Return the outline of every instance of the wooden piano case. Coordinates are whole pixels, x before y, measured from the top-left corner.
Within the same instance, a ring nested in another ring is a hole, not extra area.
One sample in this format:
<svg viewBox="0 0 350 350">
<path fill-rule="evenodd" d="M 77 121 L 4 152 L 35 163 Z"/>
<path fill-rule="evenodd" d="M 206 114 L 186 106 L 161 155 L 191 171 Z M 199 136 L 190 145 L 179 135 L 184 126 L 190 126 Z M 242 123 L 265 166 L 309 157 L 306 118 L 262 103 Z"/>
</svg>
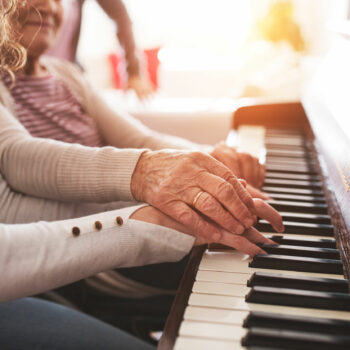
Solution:
<svg viewBox="0 0 350 350">
<path fill-rule="evenodd" d="M 338 247 L 343 262 L 345 276 L 349 281 L 350 273 L 350 117 L 350 33 L 342 32 L 338 37 L 329 53 L 325 58 L 303 98 L 301 102 L 249 105 L 238 108 L 233 115 L 233 129 L 237 130 L 240 125 L 258 125 L 282 129 L 287 128 L 302 130 L 314 149 L 318 159 L 319 172 L 323 183 L 324 191 L 336 237 Z M 197 271 L 205 247 L 198 247 L 193 250 L 165 327 L 158 349 L 164 350 L 172 349 L 174 345 Z"/>
</svg>

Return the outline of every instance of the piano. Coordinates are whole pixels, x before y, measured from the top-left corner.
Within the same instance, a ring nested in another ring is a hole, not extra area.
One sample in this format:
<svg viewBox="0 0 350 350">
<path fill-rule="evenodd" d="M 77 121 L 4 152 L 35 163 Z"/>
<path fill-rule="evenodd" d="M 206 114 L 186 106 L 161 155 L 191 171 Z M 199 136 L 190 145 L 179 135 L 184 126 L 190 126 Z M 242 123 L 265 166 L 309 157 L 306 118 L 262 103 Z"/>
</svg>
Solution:
<svg viewBox="0 0 350 350">
<path fill-rule="evenodd" d="M 262 246 L 268 254 L 251 258 L 237 251 L 218 245 L 212 245 L 195 248 L 192 252 L 157 349 L 193 350 L 260 349 L 350 349 L 350 296 L 349 292 L 350 252 L 350 32 L 342 31 L 337 36 L 330 52 L 326 55 L 312 81 L 300 102 L 252 105 L 242 106 L 234 113 L 230 140 L 236 140 L 238 147 L 266 160 L 266 180 L 263 188 L 272 198 L 271 203 L 283 216 L 285 227 L 284 234 L 275 234 L 268 223 L 260 220 L 256 227 L 278 244 Z"/>
</svg>

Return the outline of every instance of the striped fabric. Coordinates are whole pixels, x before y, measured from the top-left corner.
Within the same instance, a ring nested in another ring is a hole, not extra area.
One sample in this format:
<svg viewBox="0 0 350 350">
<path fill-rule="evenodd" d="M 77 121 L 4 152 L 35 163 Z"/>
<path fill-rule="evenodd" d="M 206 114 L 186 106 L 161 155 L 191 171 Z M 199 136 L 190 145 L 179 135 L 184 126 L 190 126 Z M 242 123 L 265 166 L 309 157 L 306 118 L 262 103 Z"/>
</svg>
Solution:
<svg viewBox="0 0 350 350">
<path fill-rule="evenodd" d="M 42 76 L 44 77 L 24 76 L 17 76 L 15 85 L 9 90 L 15 102 L 17 115 L 20 121 L 32 136 L 58 140 L 70 143 L 77 143 L 88 146 L 97 147 L 104 144 L 94 120 L 89 117 L 75 97 L 63 83 L 62 81 L 52 75 Z M 1 78 L 8 89 L 11 85 L 10 77 L 6 76 Z"/>
</svg>

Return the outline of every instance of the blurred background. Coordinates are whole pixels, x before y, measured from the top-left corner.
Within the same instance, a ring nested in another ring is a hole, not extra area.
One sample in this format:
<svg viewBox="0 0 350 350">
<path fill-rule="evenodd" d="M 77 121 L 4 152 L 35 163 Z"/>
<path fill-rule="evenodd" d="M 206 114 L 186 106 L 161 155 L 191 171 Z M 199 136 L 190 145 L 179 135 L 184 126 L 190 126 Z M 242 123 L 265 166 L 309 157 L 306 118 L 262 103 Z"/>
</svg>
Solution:
<svg viewBox="0 0 350 350">
<path fill-rule="evenodd" d="M 349 17 L 348 0 L 151 0 L 124 0 L 133 24 L 134 35 L 143 58 L 143 70 L 146 75 L 149 71 L 156 86 L 156 93 L 146 101 L 140 102 L 132 91 L 125 91 L 123 84 L 123 53 L 118 44 L 115 34 L 116 27 L 94 0 L 86 0 L 78 52 L 78 58 L 93 83 L 113 107 L 126 109 L 147 124 L 161 131 L 188 137 L 196 141 L 211 143 L 223 138 L 229 127 L 231 113 L 241 98 L 263 98 L 276 100 L 299 100 L 305 83 L 333 41 L 329 28 L 340 24 Z M 111 55 L 118 57 L 118 68 L 113 70 Z"/>
</svg>

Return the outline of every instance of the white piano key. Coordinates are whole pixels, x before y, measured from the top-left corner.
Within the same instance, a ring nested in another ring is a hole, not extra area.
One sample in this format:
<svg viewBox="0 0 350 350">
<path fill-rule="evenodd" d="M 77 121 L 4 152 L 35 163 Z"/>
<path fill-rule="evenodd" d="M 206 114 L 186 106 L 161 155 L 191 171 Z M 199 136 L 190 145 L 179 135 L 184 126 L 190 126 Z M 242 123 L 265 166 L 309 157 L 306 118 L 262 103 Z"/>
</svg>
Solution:
<svg viewBox="0 0 350 350">
<path fill-rule="evenodd" d="M 239 296 L 244 296 L 249 292 L 250 288 L 245 285 L 239 284 L 232 284 L 222 283 L 208 282 L 196 281 L 193 285 L 192 291 L 197 293 L 212 294 L 220 295 Z"/>
<path fill-rule="evenodd" d="M 244 319 L 248 316 L 248 312 L 244 311 L 223 309 L 218 309 L 201 307 L 187 306 L 184 315 L 185 320 L 197 321 L 201 321 L 213 323 L 223 323 L 234 324 L 242 326 Z"/>
<path fill-rule="evenodd" d="M 214 282 L 229 283 L 246 285 L 246 284 L 249 279 L 251 275 L 251 273 L 235 273 L 216 271 L 198 270 L 196 277 L 197 282 L 198 281 L 209 282 Z"/>
<path fill-rule="evenodd" d="M 260 311 L 272 313 L 350 320 L 350 312 L 302 308 L 246 303 L 244 296 L 247 292 L 246 282 L 254 272 L 264 272 L 279 273 L 287 275 L 324 277 L 344 279 L 344 276 L 337 275 L 266 269 L 249 268 L 249 257 L 234 250 L 220 250 L 222 251 L 206 252 L 203 256 L 188 304 L 184 314 L 184 320 L 180 330 L 180 334 L 173 349 L 178 350 L 205 350 L 219 349 L 226 350 L 245 349 L 239 342 L 245 331 L 242 326 L 244 320 L 250 311 Z M 265 151 L 265 130 L 242 126 L 236 135 L 235 144 L 242 150 L 247 151 L 257 156 L 261 154 L 261 150 Z M 268 143 L 273 144 L 304 145 L 304 138 L 298 134 L 285 135 L 281 130 L 281 134 L 270 131 L 266 137 Z M 305 170 L 309 161 L 302 159 L 292 159 L 269 157 L 268 164 L 305 165 Z M 305 234 L 282 234 L 285 238 L 305 240 L 311 242 L 316 239 L 332 239 L 327 236 L 316 236 Z M 275 232 L 264 232 L 263 235 L 282 235 Z M 237 334 L 233 334 L 232 329 L 238 329 Z"/>
<path fill-rule="evenodd" d="M 237 150 L 240 152 L 248 153 L 255 157 L 259 159 L 260 163 L 265 163 L 265 152 L 266 154 L 265 145 L 265 128 L 260 126 L 251 126 L 243 125 L 245 126 L 240 126 L 237 132 Z"/>
<path fill-rule="evenodd" d="M 211 339 L 195 338 L 181 336 L 177 338 L 174 348 L 174 350 L 211 350 L 215 349 L 226 350 L 242 350 L 246 348 L 241 345 L 240 342 L 234 341 L 212 340 Z"/>
<path fill-rule="evenodd" d="M 304 272 L 281 270 L 268 269 L 252 268 L 248 266 L 249 262 L 252 259 L 247 255 L 236 251 L 214 252 L 210 252 L 206 251 L 203 256 L 198 270 L 217 271 L 236 273 L 247 273 L 252 274 L 255 272 L 269 272 L 280 273 L 288 275 L 307 276 L 312 276 L 330 278 L 337 278 L 344 279 L 344 275 L 338 275 L 318 273 Z"/>
<path fill-rule="evenodd" d="M 242 327 L 237 325 L 227 324 L 217 324 L 213 323 L 203 322 L 190 321 L 184 320 L 180 326 L 179 335 L 182 336 L 186 336 L 204 338 L 210 339 L 227 340 L 235 341 L 239 342 L 243 336 L 247 333 L 247 330 Z"/>
<path fill-rule="evenodd" d="M 213 271 L 199 270 L 196 276 L 196 281 L 209 282 L 227 283 L 236 284 L 241 284 L 245 285 L 252 275 L 252 273 L 237 273 L 231 272 Z M 344 277 L 339 275 L 318 274 L 306 273 L 291 271 L 277 270 L 263 269 L 259 269 L 258 273 L 259 272 L 269 272 L 269 273 L 303 277 L 308 276 L 308 277 L 312 276 L 322 278 L 326 278 L 330 277 L 331 278 L 344 279 Z"/>
<path fill-rule="evenodd" d="M 295 307 L 282 306 L 248 303 L 241 297 L 236 297 L 217 295 L 191 293 L 189 300 L 188 305 L 192 306 L 201 307 L 232 310 L 243 311 L 259 311 L 292 315 L 305 316 L 328 318 L 341 319 L 350 320 L 350 312 L 344 311 L 336 311 L 320 309 L 303 308 Z"/>
</svg>

